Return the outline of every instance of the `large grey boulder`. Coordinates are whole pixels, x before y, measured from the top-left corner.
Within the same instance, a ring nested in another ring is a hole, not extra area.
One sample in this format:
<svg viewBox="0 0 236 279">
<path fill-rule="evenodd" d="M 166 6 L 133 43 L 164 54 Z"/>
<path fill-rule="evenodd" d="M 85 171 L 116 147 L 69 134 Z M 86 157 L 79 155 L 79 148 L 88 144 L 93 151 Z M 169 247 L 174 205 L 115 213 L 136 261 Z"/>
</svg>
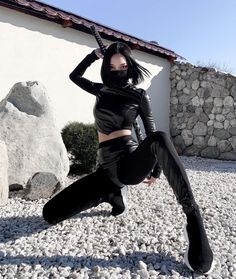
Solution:
<svg viewBox="0 0 236 279">
<path fill-rule="evenodd" d="M 69 170 L 69 161 L 66 149 L 61 136 L 60 131 L 57 127 L 53 116 L 52 107 L 45 88 L 41 83 L 36 81 L 32 82 L 22 82 L 15 84 L 8 95 L 0 103 L 0 138 L 7 144 L 9 162 L 8 177 L 10 185 L 15 184 L 25 186 L 28 180 L 34 174 L 38 172 L 49 172 L 55 174 L 59 181 L 63 184 Z"/>
<path fill-rule="evenodd" d="M 2 141 L 0 141 L 0 206 L 7 204 L 9 192 L 8 179 L 8 160 L 7 149 L 5 143 Z"/>
</svg>

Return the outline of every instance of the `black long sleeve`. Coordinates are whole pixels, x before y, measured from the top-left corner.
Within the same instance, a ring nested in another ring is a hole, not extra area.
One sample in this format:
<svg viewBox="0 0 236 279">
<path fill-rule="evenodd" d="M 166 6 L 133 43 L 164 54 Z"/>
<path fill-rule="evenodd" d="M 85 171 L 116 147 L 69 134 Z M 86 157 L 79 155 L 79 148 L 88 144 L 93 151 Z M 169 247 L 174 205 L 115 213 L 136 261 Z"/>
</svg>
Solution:
<svg viewBox="0 0 236 279">
<path fill-rule="evenodd" d="M 143 90 L 143 94 L 140 106 L 140 116 L 142 120 L 144 127 L 146 135 L 148 135 L 153 132 L 156 131 L 156 127 L 153 116 L 150 103 L 150 99 L 148 95 L 145 90 Z"/>
<path fill-rule="evenodd" d="M 94 95 L 97 95 L 98 90 L 102 87 L 102 84 L 93 82 L 83 77 L 82 77 L 88 67 L 94 62 L 99 59 L 96 54 L 95 51 L 93 51 L 85 57 L 71 73 L 69 76 L 72 81 L 81 88 L 86 91 Z"/>
<path fill-rule="evenodd" d="M 150 103 L 150 99 L 145 90 L 143 93 L 143 95 L 140 108 L 140 116 L 143 122 L 143 123 L 145 130 L 146 135 L 148 135 L 153 132 L 156 131 L 156 127 L 153 116 Z M 157 162 L 152 171 L 151 176 L 155 177 L 156 178 L 160 177 L 161 172 L 161 168 L 158 162 Z"/>
</svg>

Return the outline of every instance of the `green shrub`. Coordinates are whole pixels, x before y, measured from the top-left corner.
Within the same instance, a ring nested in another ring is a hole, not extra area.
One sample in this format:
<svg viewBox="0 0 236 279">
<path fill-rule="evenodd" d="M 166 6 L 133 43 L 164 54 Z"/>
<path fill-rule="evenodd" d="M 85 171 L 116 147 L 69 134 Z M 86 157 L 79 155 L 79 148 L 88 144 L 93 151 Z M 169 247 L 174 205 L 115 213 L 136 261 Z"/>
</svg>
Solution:
<svg viewBox="0 0 236 279">
<path fill-rule="evenodd" d="M 71 174 L 80 174 L 89 173 L 94 170 L 96 166 L 96 162 L 98 143 L 97 133 L 95 128 L 93 124 L 86 124 L 78 122 L 73 122 L 66 125 L 62 130 L 61 134 L 65 145 L 70 157 L 71 162 L 70 171 Z"/>
</svg>

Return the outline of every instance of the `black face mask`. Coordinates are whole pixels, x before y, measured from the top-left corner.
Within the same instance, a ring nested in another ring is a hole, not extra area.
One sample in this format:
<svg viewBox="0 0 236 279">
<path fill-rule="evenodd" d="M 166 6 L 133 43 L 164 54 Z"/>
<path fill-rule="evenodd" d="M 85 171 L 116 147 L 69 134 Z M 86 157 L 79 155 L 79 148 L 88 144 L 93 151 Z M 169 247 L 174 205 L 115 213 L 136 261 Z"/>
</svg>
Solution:
<svg viewBox="0 0 236 279">
<path fill-rule="evenodd" d="M 127 70 L 120 70 L 116 71 L 110 71 L 110 75 L 109 84 L 108 84 L 109 86 L 122 87 L 126 85 L 128 81 L 129 78 L 128 77 Z"/>
</svg>

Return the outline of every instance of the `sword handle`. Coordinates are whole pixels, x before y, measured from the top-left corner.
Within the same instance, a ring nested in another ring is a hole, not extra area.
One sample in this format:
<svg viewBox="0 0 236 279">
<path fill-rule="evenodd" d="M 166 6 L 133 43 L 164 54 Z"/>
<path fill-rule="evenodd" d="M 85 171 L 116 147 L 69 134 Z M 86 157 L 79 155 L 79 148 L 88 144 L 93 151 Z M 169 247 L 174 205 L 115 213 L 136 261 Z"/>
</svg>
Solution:
<svg viewBox="0 0 236 279">
<path fill-rule="evenodd" d="M 94 25 L 93 24 L 90 28 L 92 33 L 94 36 L 100 48 L 102 54 L 104 55 L 106 50 L 106 48 L 102 41 L 101 37 L 99 33 L 96 29 Z"/>
</svg>

